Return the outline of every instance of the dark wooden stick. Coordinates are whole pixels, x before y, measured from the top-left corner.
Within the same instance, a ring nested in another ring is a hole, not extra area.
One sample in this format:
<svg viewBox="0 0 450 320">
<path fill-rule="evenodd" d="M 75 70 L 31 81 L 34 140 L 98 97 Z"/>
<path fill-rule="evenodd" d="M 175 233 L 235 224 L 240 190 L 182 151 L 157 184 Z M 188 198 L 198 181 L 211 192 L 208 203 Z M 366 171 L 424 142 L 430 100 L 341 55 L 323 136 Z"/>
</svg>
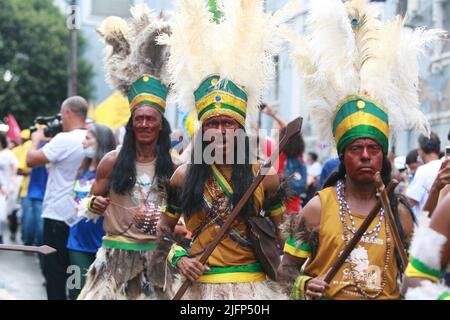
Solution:
<svg viewBox="0 0 450 320">
<path fill-rule="evenodd" d="M 391 209 L 390 202 L 388 195 L 382 191 L 386 188 L 385 187 L 380 174 L 378 172 L 375 176 L 375 182 L 377 190 L 380 195 L 380 199 L 385 212 L 385 216 L 388 224 L 392 232 L 396 249 L 400 256 L 402 265 L 402 270 L 406 269 L 408 262 L 408 257 L 407 253 L 400 236 L 398 226 L 395 219 Z"/>
<path fill-rule="evenodd" d="M 346 246 L 342 254 L 338 259 L 336 263 L 332 268 L 327 274 L 324 280 L 328 285 L 335 276 L 344 263 L 347 258 L 353 250 L 363 235 L 377 215 L 381 207 L 381 201 L 382 200 L 378 199 L 377 203 L 363 222 L 352 238 Z M 395 188 L 398 184 L 397 180 L 392 180 L 383 192 L 389 195 Z"/>
<path fill-rule="evenodd" d="M 266 162 L 263 165 L 248 190 L 244 194 L 243 196 L 231 213 L 213 240 L 208 246 L 208 248 L 199 260 L 200 263 L 205 264 L 210 256 L 222 239 L 242 209 L 264 178 L 265 174 L 264 170 L 269 170 L 278 157 L 279 156 L 279 152 L 283 150 L 290 138 L 296 134 L 300 133 L 303 119 L 301 118 L 297 118 L 288 124 L 287 127 L 286 133 L 280 142 L 280 144 L 276 152 L 272 154 L 271 158 Z M 192 283 L 190 280 L 186 280 L 182 285 L 172 300 L 180 300 Z"/>
<path fill-rule="evenodd" d="M 39 246 L 41 247 L 34 246 L 14 245 L 10 245 L 0 244 L 0 251 L 13 251 L 26 252 L 37 253 L 45 255 L 48 255 L 56 252 L 56 249 L 53 248 L 48 246 Z"/>
</svg>

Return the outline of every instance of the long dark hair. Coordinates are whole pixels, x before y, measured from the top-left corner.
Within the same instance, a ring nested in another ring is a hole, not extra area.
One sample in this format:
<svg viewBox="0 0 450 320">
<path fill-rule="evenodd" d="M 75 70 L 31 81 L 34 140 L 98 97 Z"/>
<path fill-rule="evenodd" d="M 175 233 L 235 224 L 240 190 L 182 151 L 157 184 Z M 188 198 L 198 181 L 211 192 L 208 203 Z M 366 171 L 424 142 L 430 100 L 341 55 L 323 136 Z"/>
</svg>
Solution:
<svg viewBox="0 0 450 320">
<path fill-rule="evenodd" d="M 103 157 L 109 152 L 116 148 L 116 143 L 114 135 L 111 129 L 105 125 L 97 124 L 91 124 L 88 129 L 88 133 L 90 131 L 95 138 L 97 143 L 97 147 L 94 159 L 92 159 L 85 157 L 78 171 L 77 178 L 80 178 L 89 167 L 94 160 L 98 167 L 98 165 Z"/>
<path fill-rule="evenodd" d="M 195 163 L 195 151 L 193 150 L 191 158 L 191 164 L 189 165 L 184 186 L 181 193 L 180 203 L 183 213 L 188 217 L 192 214 L 202 209 L 202 202 L 205 184 L 212 173 L 211 166 L 205 163 L 202 156 L 200 164 Z M 235 144 L 235 156 L 231 180 L 229 182 L 234 192 L 231 202 L 235 207 L 239 201 L 250 186 L 254 178 L 249 153 L 249 140 L 247 135 L 245 138 L 245 160 L 243 164 L 238 164 L 237 157 L 237 144 Z M 252 197 L 243 208 L 240 213 L 240 217 L 246 219 L 254 213 L 253 206 L 254 201 Z M 203 141 L 203 135 L 199 133 L 195 136 L 194 147 L 202 147 L 202 155 L 208 142 Z"/>
<path fill-rule="evenodd" d="M 400 237 L 406 249 L 407 248 L 407 244 L 405 235 L 400 219 L 398 211 L 399 200 L 397 195 L 393 191 L 390 197 L 390 201 L 391 209 L 397 224 Z M 346 168 L 341 160 L 337 171 L 331 174 L 324 184 L 324 189 L 328 187 L 335 186 L 339 180 L 344 180 L 346 175 Z M 392 165 L 386 155 L 383 155 L 382 169 L 380 173 L 383 183 L 387 186 L 391 180 Z M 397 265 L 401 267 L 401 260 L 397 251 L 396 254 Z M 405 205 L 404 203 L 401 204 Z"/>
<path fill-rule="evenodd" d="M 118 194 L 125 194 L 133 188 L 136 182 L 136 145 L 135 136 L 133 128 L 133 119 L 131 116 L 126 126 L 126 131 L 122 146 L 113 169 L 110 185 L 111 189 Z M 174 165 L 170 154 L 171 144 L 170 138 L 171 130 L 170 125 L 166 119 L 162 116 L 162 130 L 160 131 L 157 143 L 157 156 L 155 173 L 159 180 L 171 177 L 174 171 Z"/>
</svg>

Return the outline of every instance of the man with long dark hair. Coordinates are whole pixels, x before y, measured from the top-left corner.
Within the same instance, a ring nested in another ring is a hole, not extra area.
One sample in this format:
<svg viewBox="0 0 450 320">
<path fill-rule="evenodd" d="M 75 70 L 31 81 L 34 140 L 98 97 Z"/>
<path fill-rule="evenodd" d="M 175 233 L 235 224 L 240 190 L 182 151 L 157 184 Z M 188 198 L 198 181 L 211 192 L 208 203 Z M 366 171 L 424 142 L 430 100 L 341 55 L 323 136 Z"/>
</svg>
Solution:
<svg viewBox="0 0 450 320">
<path fill-rule="evenodd" d="M 225 1 L 222 6 L 224 19 L 216 24 L 209 19 L 210 15 L 203 1 L 187 1 L 179 3 L 180 10 L 173 15 L 172 35 L 165 40 L 171 44 L 171 55 L 168 63 L 174 82 L 173 87 L 178 99 L 190 112 L 195 110 L 201 127 L 194 138 L 191 162 L 178 168 L 171 179 L 171 186 L 181 189 L 178 202 L 172 202 L 159 222 L 162 234 L 170 234 L 183 214 L 187 229 L 193 233 L 190 249 L 174 244 L 168 258 L 173 266 L 178 268 L 183 276 L 194 282 L 183 298 L 196 300 L 251 299 L 274 299 L 285 298 L 266 277 L 266 273 L 255 252 L 255 248 L 249 238 L 249 218 L 258 216 L 263 209 L 266 217 L 270 217 L 277 231 L 284 209 L 279 201 L 267 202 L 268 198 L 276 194 L 279 188 L 279 181 L 275 171 L 266 176 L 204 265 L 198 261 L 209 246 L 232 211 L 251 184 L 260 166 L 256 159 L 252 160 L 248 138 L 245 131 L 246 119 L 252 117 L 249 113 L 256 111 L 269 73 L 273 71 L 272 51 L 262 39 L 271 38 L 273 30 L 269 27 L 272 17 L 264 13 L 262 1 L 243 1 L 238 5 Z M 221 50 L 213 43 L 225 33 L 245 36 L 246 47 L 236 37 L 227 41 L 228 50 Z M 244 35 L 238 25 L 249 25 Z M 254 37 L 253 33 L 264 34 L 264 37 Z M 251 23 L 256 16 L 258 23 Z M 195 25 L 188 21 L 196 21 Z"/>
<path fill-rule="evenodd" d="M 403 31 L 403 19 L 386 22 L 380 20 L 368 1 L 349 1 L 344 4 L 339 0 L 316 0 L 310 9 L 307 29 L 312 33 L 300 41 L 295 41 L 294 60 L 305 79 L 306 104 L 310 107 L 310 115 L 321 141 L 334 140 L 340 160 L 339 170 L 330 176 L 323 189 L 306 205 L 301 216 L 286 222 L 287 237 L 282 262 L 279 268 L 279 278 L 291 288 L 292 298 L 297 300 L 312 299 L 400 299 L 398 279 L 402 272 L 398 262 L 392 227 L 387 221 L 384 207 L 380 210 L 355 247 L 328 284 L 324 280 L 379 199 L 374 176 L 379 172 L 385 185 L 391 181 L 391 166 L 387 156 L 389 149 L 389 138 L 391 134 L 410 127 L 421 128 L 423 132 L 429 131 L 429 125 L 419 108 L 416 83 L 418 70 L 410 67 L 407 74 L 402 74 L 404 59 L 417 60 L 416 55 L 422 43 L 436 39 L 439 31 L 431 32 L 419 42 L 412 42 Z M 399 229 L 400 238 L 406 246 L 413 227 L 413 219 L 406 206 L 398 202 L 396 196 L 391 196 L 390 205 Z M 343 55 L 323 45 L 336 40 L 335 27 L 342 30 Z M 391 32 L 393 24 L 397 25 L 395 35 Z M 397 46 L 391 46 L 394 35 Z"/>
<path fill-rule="evenodd" d="M 88 271 L 86 284 L 77 299 L 161 299 L 168 298 L 168 292 L 165 288 L 164 264 L 156 263 L 157 244 L 156 229 L 160 214 L 166 205 L 166 191 L 163 180 L 171 177 L 174 167 L 170 154 L 170 126 L 164 116 L 168 91 L 167 83 L 160 79 L 166 46 L 155 45 L 155 36 L 167 32 L 167 25 L 152 14 L 145 4 L 131 8 L 132 22 L 130 29 L 124 20 L 116 17 L 107 18 L 98 31 L 108 44 L 112 46 L 113 53 L 107 56 L 106 67 L 109 78 L 116 87 L 129 99 L 131 116 L 126 126 L 126 132 L 121 149 L 109 152 L 98 165 L 96 180 L 91 189 L 91 195 L 82 201 L 81 213 L 91 218 L 100 215 L 104 216 L 103 226 L 106 234 L 94 262 Z M 127 68 L 122 69 L 117 66 L 126 64 Z M 125 36 L 132 34 L 136 37 Z"/>
</svg>

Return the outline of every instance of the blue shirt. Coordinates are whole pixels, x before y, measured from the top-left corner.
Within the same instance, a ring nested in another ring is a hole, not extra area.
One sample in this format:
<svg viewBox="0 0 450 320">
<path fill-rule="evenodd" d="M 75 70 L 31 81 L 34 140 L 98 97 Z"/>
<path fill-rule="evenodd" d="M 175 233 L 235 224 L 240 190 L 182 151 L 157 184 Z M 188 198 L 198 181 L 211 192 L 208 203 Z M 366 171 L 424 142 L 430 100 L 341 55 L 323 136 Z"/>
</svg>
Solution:
<svg viewBox="0 0 450 320">
<path fill-rule="evenodd" d="M 331 174 L 335 171 L 337 171 L 340 161 L 338 157 L 334 158 L 333 158 L 326 161 L 322 169 L 322 171 L 318 184 L 318 190 L 321 190 L 326 181 Z"/>
<path fill-rule="evenodd" d="M 48 176 L 48 172 L 45 166 L 34 168 L 31 170 L 29 184 L 28 189 L 27 198 L 33 200 L 38 200 L 42 201 L 44 198 L 47 182 Z M 42 143 L 41 147 L 46 144 L 47 143 Z"/>
<path fill-rule="evenodd" d="M 68 249 L 76 251 L 92 253 L 96 253 L 102 245 L 102 239 L 105 234 L 103 227 L 103 217 L 101 217 L 95 222 L 84 218 L 75 225 L 71 227 L 67 246 Z M 92 172 L 86 171 L 82 176 L 82 177 L 76 180 L 72 195 L 75 201 L 79 204 L 83 198 L 84 198 L 88 195 L 96 177 L 96 172 Z"/>
</svg>

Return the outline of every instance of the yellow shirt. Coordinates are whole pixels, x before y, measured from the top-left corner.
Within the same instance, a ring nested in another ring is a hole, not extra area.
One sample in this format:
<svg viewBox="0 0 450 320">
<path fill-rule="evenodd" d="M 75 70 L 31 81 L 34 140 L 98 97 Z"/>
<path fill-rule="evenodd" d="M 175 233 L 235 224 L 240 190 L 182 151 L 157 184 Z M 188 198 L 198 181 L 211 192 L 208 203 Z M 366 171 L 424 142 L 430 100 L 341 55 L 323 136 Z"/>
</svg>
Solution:
<svg viewBox="0 0 450 320">
<path fill-rule="evenodd" d="M 239 266 L 251 264 L 257 262 L 253 249 L 241 245 L 232 239 L 227 235 L 221 241 L 207 261 L 208 265 L 220 267 Z M 193 241 L 190 254 L 195 254 L 200 252 L 206 248 L 213 240 L 220 228 L 217 223 L 214 223 L 202 231 L 200 235 Z M 204 208 L 201 211 L 185 218 L 186 226 L 188 230 L 192 232 L 198 228 L 206 219 L 210 220 Z M 232 226 L 237 232 L 228 231 L 232 233 L 235 239 L 239 239 L 244 244 L 248 232 L 246 224 L 238 217 L 236 223 Z M 259 213 L 262 207 L 264 198 L 264 187 L 261 183 L 254 194 L 254 202 L 255 212 Z M 226 178 L 231 179 L 232 168 L 227 168 L 222 171 Z M 208 202 L 212 202 L 211 197 L 207 191 L 207 186 L 205 186 L 205 196 Z"/>
<path fill-rule="evenodd" d="M 28 167 L 26 163 L 26 157 L 32 143 L 30 139 L 29 141 L 25 142 L 24 144 L 17 147 L 12 150 L 13 152 L 16 156 L 19 162 L 18 170 L 30 170 L 32 169 Z M 30 177 L 29 175 L 25 175 L 27 176 L 23 176 L 23 178 L 21 186 L 20 197 L 23 198 L 27 196 Z"/>
<path fill-rule="evenodd" d="M 381 294 L 377 299 L 399 299 L 400 295 L 397 280 L 398 269 L 394 254 L 395 249 L 394 242 L 390 231 L 390 252 L 388 258 L 387 272 L 385 266 L 387 248 L 386 219 L 383 217 L 379 234 L 374 241 L 363 239 L 359 242 L 330 284 L 330 288 L 325 294 L 325 298 L 338 299 L 367 299 L 355 286 L 355 277 L 362 289 L 370 295 L 376 293 L 383 285 L 384 277 L 386 277 L 386 282 Z M 339 215 L 339 205 L 335 187 L 331 187 L 319 192 L 322 208 L 319 233 L 319 244 L 316 256 L 308 261 L 304 271 L 308 276 L 315 277 L 325 275 L 334 265 L 345 246 L 343 235 L 344 228 Z M 356 229 L 360 227 L 365 217 L 353 212 Z M 368 230 L 373 230 L 379 221 L 379 214 L 369 226 Z M 351 228 L 351 224 L 348 214 L 345 213 L 347 224 Z M 349 257 L 353 260 L 352 267 L 349 262 Z"/>
</svg>

